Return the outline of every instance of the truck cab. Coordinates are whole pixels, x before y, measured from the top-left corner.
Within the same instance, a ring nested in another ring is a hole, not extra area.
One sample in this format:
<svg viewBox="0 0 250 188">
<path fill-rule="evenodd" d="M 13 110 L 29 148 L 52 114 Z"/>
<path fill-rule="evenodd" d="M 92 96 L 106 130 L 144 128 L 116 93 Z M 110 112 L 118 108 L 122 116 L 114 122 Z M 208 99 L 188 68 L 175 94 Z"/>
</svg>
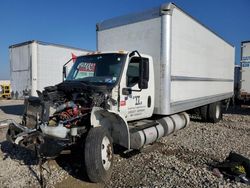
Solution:
<svg viewBox="0 0 250 188">
<path fill-rule="evenodd" d="M 99 53 L 101 52 L 92 53 L 86 56 L 78 57 L 65 81 L 79 81 L 88 83 L 94 85 L 105 85 L 111 88 L 111 101 L 114 101 L 109 104 L 109 110 L 119 113 L 128 121 L 130 121 L 147 118 L 152 116 L 154 108 L 154 84 L 154 74 L 152 57 L 142 54 L 136 51 L 131 52 L 121 51 L 116 52 L 111 52 Z"/>
</svg>

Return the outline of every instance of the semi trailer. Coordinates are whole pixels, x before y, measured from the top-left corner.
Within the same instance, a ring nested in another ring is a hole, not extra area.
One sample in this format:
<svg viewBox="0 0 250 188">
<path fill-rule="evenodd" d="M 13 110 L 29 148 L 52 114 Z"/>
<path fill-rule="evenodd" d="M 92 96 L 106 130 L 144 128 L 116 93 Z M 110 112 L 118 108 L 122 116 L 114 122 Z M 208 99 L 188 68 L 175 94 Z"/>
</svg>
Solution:
<svg viewBox="0 0 250 188">
<path fill-rule="evenodd" d="M 250 98 L 250 41 L 242 41 L 241 44 L 241 54 L 240 71 L 239 73 L 240 77 L 239 90 L 236 91 L 238 91 L 237 96 L 240 101 L 245 102 L 249 102 Z"/>
<path fill-rule="evenodd" d="M 168 3 L 154 9 L 140 13 L 112 19 L 97 24 L 97 43 L 98 51 L 78 56 L 68 75 L 63 66 L 63 73 L 65 80 L 61 83 L 54 86 L 45 87 L 44 91 L 38 91 L 38 97 L 30 97 L 25 100 L 25 112 L 21 123 L 11 122 L 7 133 L 7 139 L 11 142 L 37 151 L 40 158 L 52 158 L 61 154 L 63 150 L 78 146 L 83 155 L 84 165 L 89 179 L 93 182 L 107 181 L 111 176 L 113 161 L 113 145 L 122 146 L 124 152 L 135 150 L 140 150 L 145 146 L 153 143 L 159 139 L 187 126 L 190 120 L 188 115 L 185 111 L 192 109 L 199 109 L 204 120 L 216 123 L 222 118 L 221 103 L 233 96 L 234 62 L 234 47 L 172 3 Z"/>
<path fill-rule="evenodd" d="M 83 55 L 90 51 L 88 50 L 80 49 L 72 47 L 56 44 L 50 43 L 34 40 L 16 44 L 9 46 L 10 68 L 10 72 L 12 92 L 15 98 L 24 98 L 24 95 L 28 95 L 37 96 L 36 90 L 42 90 L 44 87 L 57 84 L 61 82 L 62 78 L 61 71 L 59 71 L 65 62 L 70 59 L 72 55 Z M 72 63 L 67 65 L 70 70 Z"/>
</svg>

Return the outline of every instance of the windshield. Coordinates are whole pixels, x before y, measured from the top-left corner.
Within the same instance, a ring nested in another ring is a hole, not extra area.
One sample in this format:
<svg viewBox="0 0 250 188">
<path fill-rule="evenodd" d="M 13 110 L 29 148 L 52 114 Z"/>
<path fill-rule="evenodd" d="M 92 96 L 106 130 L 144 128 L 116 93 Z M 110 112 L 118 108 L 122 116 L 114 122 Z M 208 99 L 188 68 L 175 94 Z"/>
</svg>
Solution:
<svg viewBox="0 0 250 188">
<path fill-rule="evenodd" d="M 115 84 L 116 82 L 119 78 L 122 66 L 125 62 L 126 54 L 121 54 L 112 53 L 108 54 L 101 54 L 91 55 L 79 57 L 76 60 L 66 79 L 67 80 L 76 80 L 94 83 Z"/>
</svg>

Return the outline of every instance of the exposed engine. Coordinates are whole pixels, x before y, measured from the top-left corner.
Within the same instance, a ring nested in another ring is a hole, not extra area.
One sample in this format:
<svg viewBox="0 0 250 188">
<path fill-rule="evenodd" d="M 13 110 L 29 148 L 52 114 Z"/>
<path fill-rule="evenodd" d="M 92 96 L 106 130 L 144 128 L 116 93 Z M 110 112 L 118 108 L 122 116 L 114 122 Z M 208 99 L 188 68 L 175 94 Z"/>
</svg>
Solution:
<svg viewBox="0 0 250 188">
<path fill-rule="evenodd" d="M 43 156 L 54 156 L 60 153 L 61 150 L 67 146 L 75 143 L 90 127 L 90 119 L 91 111 L 94 106 L 104 108 L 108 108 L 109 90 L 107 87 L 101 86 L 90 86 L 80 82 L 64 82 L 55 86 L 48 87 L 42 92 L 38 92 L 38 97 L 30 97 L 25 100 L 25 111 L 22 123 L 23 128 L 19 129 L 16 125 L 12 127 L 13 132 L 9 132 L 9 137 L 12 141 L 25 147 L 35 146 L 39 148 L 40 152 Z M 53 147 L 53 153 L 51 153 L 49 148 Z"/>
<path fill-rule="evenodd" d="M 69 128 L 81 126 L 86 125 L 86 118 L 89 114 L 94 106 L 106 108 L 107 106 L 108 92 L 106 88 L 96 86 L 94 87 L 87 87 L 79 82 L 75 83 L 69 82 L 65 82 L 56 86 L 48 87 L 42 92 L 38 92 L 39 98 L 31 97 L 27 99 L 27 104 L 26 113 L 24 117 L 24 123 L 27 127 L 31 128 L 35 128 L 39 123 L 54 127 L 62 123 L 64 127 Z M 84 123 L 81 121 L 84 120 Z"/>
</svg>

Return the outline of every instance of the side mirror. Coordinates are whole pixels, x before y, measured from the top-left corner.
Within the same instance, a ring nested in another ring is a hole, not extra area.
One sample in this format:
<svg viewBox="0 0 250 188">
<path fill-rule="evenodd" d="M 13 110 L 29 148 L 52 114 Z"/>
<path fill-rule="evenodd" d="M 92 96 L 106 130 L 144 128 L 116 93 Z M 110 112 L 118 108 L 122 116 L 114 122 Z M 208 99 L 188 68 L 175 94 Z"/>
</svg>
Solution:
<svg viewBox="0 0 250 188">
<path fill-rule="evenodd" d="M 63 66 L 63 81 L 67 76 L 67 70 L 66 66 Z"/>
<path fill-rule="evenodd" d="M 149 74 L 149 63 L 147 59 L 141 59 L 141 61 L 139 65 L 139 84 L 138 82 L 139 89 L 146 89 L 148 88 Z"/>
</svg>

